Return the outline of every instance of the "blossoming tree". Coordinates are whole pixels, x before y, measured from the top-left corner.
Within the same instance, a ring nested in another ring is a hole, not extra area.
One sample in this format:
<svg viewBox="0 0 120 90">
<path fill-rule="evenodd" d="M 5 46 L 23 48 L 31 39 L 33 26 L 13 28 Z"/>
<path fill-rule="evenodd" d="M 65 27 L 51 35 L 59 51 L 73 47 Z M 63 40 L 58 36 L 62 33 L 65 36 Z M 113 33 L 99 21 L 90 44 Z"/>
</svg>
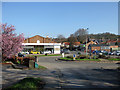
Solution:
<svg viewBox="0 0 120 90">
<path fill-rule="evenodd" d="M 2 39 L 0 41 L 1 41 L 2 55 L 3 60 L 7 60 L 5 59 L 12 57 L 10 56 L 16 55 L 21 49 L 22 51 L 22 42 L 24 41 L 24 37 L 23 34 L 18 35 L 14 32 L 15 30 L 14 26 L 13 25 L 9 25 L 9 26 L 6 24 L 1 24 L 2 33 L 1 37 L 2 36 L 0 39 Z"/>
</svg>

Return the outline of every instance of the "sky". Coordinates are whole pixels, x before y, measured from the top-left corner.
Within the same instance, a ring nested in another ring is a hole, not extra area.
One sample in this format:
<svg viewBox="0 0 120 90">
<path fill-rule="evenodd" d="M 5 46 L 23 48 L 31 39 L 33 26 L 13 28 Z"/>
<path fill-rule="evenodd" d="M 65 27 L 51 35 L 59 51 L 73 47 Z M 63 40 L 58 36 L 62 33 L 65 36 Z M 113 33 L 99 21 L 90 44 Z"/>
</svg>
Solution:
<svg viewBox="0 0 120 90">
<path fill-rule="evenodd" d="M 93 33 L 93 34 L 109 32 L 111 33 L 118 34 L 118 3 L 116 2 L 3 2 L 2 5 L 2 23 L 6 23 L 9 25 L 14 25 L 16 29 L 16 32 L 17 34 L 24 33 L 25 38 L 26 37 L 30 37 L 32 36 L 39 35 L 44 37 L 48 36 L 54 38 L 55 38 L 60 34 L 61 34 L 66 37 L 68 37 L 80 28 L 89 28 L 88 30 L 89 34 Z"/>
</svg>

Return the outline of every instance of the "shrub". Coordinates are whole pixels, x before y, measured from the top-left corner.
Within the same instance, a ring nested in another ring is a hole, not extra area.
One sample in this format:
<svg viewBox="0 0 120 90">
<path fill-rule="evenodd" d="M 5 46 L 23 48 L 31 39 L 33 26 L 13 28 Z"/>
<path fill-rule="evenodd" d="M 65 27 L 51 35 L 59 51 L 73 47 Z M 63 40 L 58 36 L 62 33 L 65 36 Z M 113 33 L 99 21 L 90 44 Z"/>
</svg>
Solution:
<svg viewBox="0 0 120 90">
<path fill-rule="evenodd" d="M 95 59 L 99 59 L 97 58 L 100 56 L 96 55 L 91 58 Z"/>
<path fill-rule="evenodd" d="M 98 58 L 105 58 L 107 56 L 103 55 L 99 55 Z"/>
<path fill-rule="evenodd" d="M 29 64 L 29 60 L 33 60 L 35 63 L 35 57 L 20 57 L 12 56 L 12 57 L 7 59 L 7 61 L 11 61 L 16 64 L 20 64 L 28 66 Z"/>
<path fill-rule="evenodd" d="M 16 90 L 23 90 L 21 89 L 26 90 L 27 88 L 27 90 L 31 89 L 29 90 L 36 90 L 43 89 L 45 84 L 47 84 L 40 78 L 26 77 L 28 78 L 25 78 L 21 80 L 17 83 L 12 85 L 12 86 L 7 87 L 9 88 L 5 88 L 5 90 L 13 90 L 11 89 Z"/>
<path fill-rule="evenodd" d="M 35 63 L 35 58 L 33 57 L 24 57 L 22 63 L 24 65 L 29 66 L 29 60 L 33 60 Z"/>
<path fill-rule="evenodd" d="M 85 59 L 86 57 L 86 55 L 80 55 L 76 58 L 79 59 Z"/>
<path fill-rule="evenodd" d="M 71 56 L 67 56 L 67 58 L 72 58 L 70 59 L 74 58 Z"/>
<path fill-rule="evenodd" d="M 117 59 L 120 59 L 120 57 L 117 57 Z"/>
<path fill-rule="evenodd" d="M 82 55 L 80 54 L 82 53 L 78 52 L 79 55 Z"/>
</svg>

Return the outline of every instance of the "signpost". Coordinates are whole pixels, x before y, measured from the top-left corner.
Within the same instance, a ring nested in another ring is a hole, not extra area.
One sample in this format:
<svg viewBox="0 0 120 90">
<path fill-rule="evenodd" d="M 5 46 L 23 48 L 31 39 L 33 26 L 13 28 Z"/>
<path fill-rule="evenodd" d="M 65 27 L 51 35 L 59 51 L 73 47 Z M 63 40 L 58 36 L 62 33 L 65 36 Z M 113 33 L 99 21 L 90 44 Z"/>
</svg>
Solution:
<svg viewBox="0 0 120 90">
<path fill-rule="evenodd" d="M 73 60 L 75 60 L 76 59 L 76 55 L 74 53 L 73 55 Z"/>
</svg>

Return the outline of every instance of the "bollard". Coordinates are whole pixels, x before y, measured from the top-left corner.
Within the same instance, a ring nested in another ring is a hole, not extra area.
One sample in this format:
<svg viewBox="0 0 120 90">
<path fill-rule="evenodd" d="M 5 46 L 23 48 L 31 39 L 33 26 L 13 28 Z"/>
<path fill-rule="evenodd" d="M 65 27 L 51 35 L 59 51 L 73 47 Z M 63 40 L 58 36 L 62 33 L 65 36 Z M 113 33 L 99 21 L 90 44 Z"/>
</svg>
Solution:
<svg viewBox="0 0 120 90">
<path fill-rule="evenodd" d="M 38 65 L 36 61 L 34 64 L 35 65 L 34 68 L 38 68 Z"/>
<path fill-rule="evenodd" d="M 62 53 L 62 57 L 64 58 L 64 53 Z"/>
<path fill-rule="evenodd" d="M 34 68 L 38 68 L 38 66 L 37 61 L 38 63 L 38 58 L 39 57 L 35 56 Z"/>
</svg>

